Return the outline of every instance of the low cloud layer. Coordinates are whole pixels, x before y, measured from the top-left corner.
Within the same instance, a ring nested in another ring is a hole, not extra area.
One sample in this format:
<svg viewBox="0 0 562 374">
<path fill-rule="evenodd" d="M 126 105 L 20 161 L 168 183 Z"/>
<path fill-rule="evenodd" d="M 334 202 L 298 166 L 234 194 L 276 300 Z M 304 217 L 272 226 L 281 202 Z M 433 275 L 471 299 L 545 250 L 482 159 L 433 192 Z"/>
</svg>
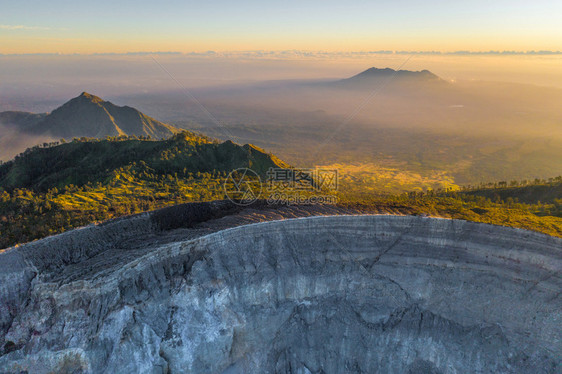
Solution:
<svg viewBox="0 0 562 374">
<path fill-rule="evenodd" d="M 26 149 L 42 143 L 55 141 L 55 139 L 47 136 L 36 136 L 22 133 L 13 127 L 0 124 L 0 160 L 7 162 Z"/>
</svg>

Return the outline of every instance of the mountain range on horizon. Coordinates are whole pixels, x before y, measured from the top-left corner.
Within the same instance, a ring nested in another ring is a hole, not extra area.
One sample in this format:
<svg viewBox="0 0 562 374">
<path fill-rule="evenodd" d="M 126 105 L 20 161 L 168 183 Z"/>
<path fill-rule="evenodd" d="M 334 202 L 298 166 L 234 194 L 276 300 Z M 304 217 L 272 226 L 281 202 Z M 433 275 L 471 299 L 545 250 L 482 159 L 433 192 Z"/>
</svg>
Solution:
<svg viewBox="0 0 562 374">
<path fill-rule="evenodd" d="M 422 80 L 440 80 L 442 79 L 430 71 L 426 69 L 420 71 L 400 70 L 395 70 L 391 68 L 382 68 L 371 67 L 362 72 L 347 79 L 369 79 L 375 77 L 387 77 L 406 78 Z"/>
<path fill-rule="evenodd" d="M 545 178 L 559 174 L 562 163 L 559 128 L 560 114 L 558 109 L 562 90 L 522 85 L 479 82 L 450 82 L 427 70 L 414 71 L 372 67 L 344 79 L 323 80 L 313 84 L 308 81 L 289 81 L 195 89 L 194 93 L 213 118 L 178 91 L 147 93 L 130 96 L 116 96 L 117 102 L 129 105 L 121 107 L 94 95 L 85 92 L 49 113 L 0 112 L 0 159 L 6 162 L 26 149 L 40 144 L 56 142 L 61 138 L 98 138 L 133 135 L 156 139 L 167 138 L 182 129 L 198 132 L 222 141 L 229 139 L 240 144 L 255 144 L 295 166 L 335 165 L 357 176 L 365 170 L 375 189 L 402 191 L 418 188 L 434 188 L 500 180 Z M 380 167 L 407 172 L 411 177 L 403 179 L 393 178 L 391 187 L 381 176 Z M 362 163 L 366 169 L 357 169 L 349 160 Z M 141 108 L 149 116 L 134 108 Z"/>
<path fill-rule="evenodd" d="M 0 155 L 5 161 L 29 147 L 46 142 L 50 142 L 63 138 L 69 139 L 85 137 L 90 138 L 101 138 L 119 136 L 142 136 L 154 139 L 165 139 L 183 130 L 167 123 L 158 120 L 130 106 L 118 106 L 97 96 L 87 92 L 82 92 L 79 96 L 75 97 L 48 113 L 34 113 L 22 111 L 8 111 L 0 112 L 0 146 L 3 150 Z M 359 92 L 372 87 L 382 80 L 387 81 L 416 84 L 423 82 L 439 82 L 443 80 L 427 70 L 418 71 L 398 70 L 387 68 L 381 69 L 372 67 L 362 72 L 349 78 L 328 83 L 329 86 L 317 86 L 322 90 L 328 87 L 353 89 Z"/>
<path fill-rule="evenodd" d="M 118 106 L 99 97 L 83 91 L 80 95 L 70 100 L 50 113 L 37 114 L 25 112 L 6 111 L 0 113 L 0 124 L 15 127 L 19 130 L 34 135 L 46 135 L 56 138 L 65 138 L 84 137 L 103 138 L 109 136 L 133 135 L 138 136 L 149 136 L 156 139 L 167 138 L 181 131 L 175 127 L 159 121 L 129 106 Z"/>
<path fill-rule="evenodd" d="M 347 78 L 331 82 L 330 85 L 343 88 L 352 89 L 357 89 L 374 88 L 378 85 L 382 84 L 391 86 L 394 85 L 402 86 L 407 85 L 440 85 L 448 83 L 435 74 L 430 71 L 425 69 L 420 71 L 402 70 L 395 70 L 391 68 L 380 68 L 372 67 L 365 70 L 360 73 Z"/>
<path fill-rule="evenodd" d="M 181 131 L 181 129 L 157 120 L 130 106 L 119 106 L 87 92 L 82 92 L 79 96 L 75 97 L 49 113 L 35 113 L 20 111 L 8 111 L 0 112 L 0 124 L 16 128 L 21 131 L 36 135 L 49 135 L 55 138 L 59 137 L 84 137 L 103 138 L 107 136 L 133 135 L 138 136 L 149 136 L 157 139 L 169 137 Z M 445 82 L 439 77 L 428 70 L 414 71 L 372 67 L 360 73 L 351 77 L 331 82 L 331 85 L 360 88 L 371 85 L 382 79 L 403 83 L 438 82 Z"/>
</svg>

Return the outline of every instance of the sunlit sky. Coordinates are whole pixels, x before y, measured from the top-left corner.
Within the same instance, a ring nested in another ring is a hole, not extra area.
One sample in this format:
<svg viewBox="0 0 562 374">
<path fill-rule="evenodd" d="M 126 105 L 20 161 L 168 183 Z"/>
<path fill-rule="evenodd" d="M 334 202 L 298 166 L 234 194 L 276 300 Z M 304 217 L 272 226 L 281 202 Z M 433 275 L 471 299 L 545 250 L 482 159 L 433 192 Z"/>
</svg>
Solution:
<svg viewBox="0 0 562 374">
<path fill-rule="evenodd" d="M 530 0 L 415 1 L 411 0 L 376 1 L 361 0 L 285 1 L 268 2 L 253 0 L 232 1 L 228 0 L 202 1 L 176 0 L 159 2 L 138 0 L 106 1 L 53 0 L 49 1 L 0 0 L 0 54 L 29 53 L 117 53 L 139 51 L 190 51 L 277 50 L 291 49 L 336 51 L 367 50 L 432 50 L 445 51 L 466 50 L 475 51 L 498 50 L 562 50 L 562 1 Z"/>
</svg>

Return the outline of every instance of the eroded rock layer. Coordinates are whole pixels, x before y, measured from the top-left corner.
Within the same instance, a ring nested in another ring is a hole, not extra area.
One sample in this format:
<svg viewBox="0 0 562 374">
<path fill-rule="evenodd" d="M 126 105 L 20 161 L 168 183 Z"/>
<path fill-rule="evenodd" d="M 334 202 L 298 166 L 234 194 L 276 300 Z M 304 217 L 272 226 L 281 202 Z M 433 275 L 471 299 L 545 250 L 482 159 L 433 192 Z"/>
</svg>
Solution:
<svg viewBox="0 0 562 374">
<path fill-rule="evenodd" d="M 153 215 L 144 215 L 78 230 L 8 250 L 0 254 L 1 340 L 0 372 L 185 373 L 269 373 L 552 373 L 560 371 L 559 360 L 562 356 L 561 301 L 562 240 L 523 230 L 451 220 L 409 216 L 363 215 L 312 217 L 259 223 L 229 228 L 223 226 L 236 226 L 234 216 L 220 217 L 207 205 L 210 222 L 180 229 L 173 222 L 173 209 L 156 219 Z M 165 223 L 167 230 L 157 229 Z"/>
</svg>

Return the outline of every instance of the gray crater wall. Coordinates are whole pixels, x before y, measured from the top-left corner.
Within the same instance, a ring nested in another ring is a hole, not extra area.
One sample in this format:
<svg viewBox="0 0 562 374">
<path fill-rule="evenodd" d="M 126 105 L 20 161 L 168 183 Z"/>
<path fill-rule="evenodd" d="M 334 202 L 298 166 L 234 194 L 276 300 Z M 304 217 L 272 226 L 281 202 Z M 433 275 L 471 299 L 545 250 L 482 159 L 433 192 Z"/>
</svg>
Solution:
<svg viewBox="0 0 562 374">
<path fill-rule="evenodd" d="M 558 373 L 562 351 L 561 330 L 562 240 L 523 230 L 451 220 L 418 217 L 381 215 L 316 217 L 254 224 L 228 229 L 190 240 L 154 241 L 149 247 L 127 247 L 134 256 L 114 250 L 98 251 L 101 258 L 73 261 L 66 255 L 49 260 L 48 251 L 58 252 L 56 237 L 0 253 L 0 266 L 5 270 L 0 277 L 2 344 L 0 372 L 28 372 L 182 373 L 186 372 L 209 373 Z M 109 239 L 105 245 L 112 249 L 116 245 Z M 111 264 L 102 262 L 102 258 L 112 258 Z"/>
</svg>

